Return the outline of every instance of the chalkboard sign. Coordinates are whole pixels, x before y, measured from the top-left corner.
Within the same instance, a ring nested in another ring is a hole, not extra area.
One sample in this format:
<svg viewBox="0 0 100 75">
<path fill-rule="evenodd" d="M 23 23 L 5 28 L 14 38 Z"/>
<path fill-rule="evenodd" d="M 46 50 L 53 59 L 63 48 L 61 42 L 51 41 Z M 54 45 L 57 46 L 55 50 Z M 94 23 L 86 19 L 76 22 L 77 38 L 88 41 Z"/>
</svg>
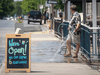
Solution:
<svg viewBox="0 0 100 75">
<path fill-rule="evenodd" d="M 28 68 L 30 71 L 30 37 L 27 33 L 28 36 L 24 35 L 26 34 L 21 34 L 20 36 L 18 35 L 12 34 L 12 37 L 11 35 L 10 33 L 10 37 L 6 37 L 6 61 L 7 59 L 6 64 L 6 71 L 4 72 L 7 72 L 7 69 L 9 73 L 9 70 L 15 69 L 17 70 L 21 69 L 20 70 L 22 69 L 26 69 L 27 72 Z"/>
</svg>

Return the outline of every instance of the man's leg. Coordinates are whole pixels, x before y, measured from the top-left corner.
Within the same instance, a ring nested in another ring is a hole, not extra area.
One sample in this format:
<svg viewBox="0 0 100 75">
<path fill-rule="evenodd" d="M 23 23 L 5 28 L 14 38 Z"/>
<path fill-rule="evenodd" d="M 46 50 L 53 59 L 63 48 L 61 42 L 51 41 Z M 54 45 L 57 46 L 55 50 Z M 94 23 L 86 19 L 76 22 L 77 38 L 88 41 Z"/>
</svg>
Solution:
<svg viewBox="0 0 100 75">
<path fill-rule="evenodd" d="M 67 47 L 68 53 L 65 55 L 63 56 L 71 56 L 71 41 L 67 40 Z"/>
<path fill-rule="evenodd" d="M 77 58 L 78 56 L 78 55 L 80 44 L 76 43 L 76 52 L 74 56 L 73 57 L 73 58 Z"/>
</svg>

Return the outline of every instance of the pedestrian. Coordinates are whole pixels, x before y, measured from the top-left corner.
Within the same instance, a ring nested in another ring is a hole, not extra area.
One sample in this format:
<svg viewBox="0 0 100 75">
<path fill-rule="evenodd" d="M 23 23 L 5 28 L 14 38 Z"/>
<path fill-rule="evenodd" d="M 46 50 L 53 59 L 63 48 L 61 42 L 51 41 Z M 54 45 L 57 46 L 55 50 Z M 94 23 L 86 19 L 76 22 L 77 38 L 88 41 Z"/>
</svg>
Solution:
<svg viewBox="0 0 100 75">
<path fill-rule="evenodd" d="M 47 10 L 46 16 L 46 20 L 48 24 L 49 15 L 49 12 Z"/>
<path fill-rule="evenodd" d="M 63 15 L 62 10 L 60 10 L 59 16 L 62 20 Z"/>
<path fill-rule="evenodd" d="M 77 58 L 78 56 L 79 49 L 80 45 L 80 41 L 81 27 L 81 18 L 78 12 L 77 13 L 77 9 L 76 5 L 72 5 L 70 8 L 71 12 L 72 12 L 73 16 L 70 22 L 69 23 L 69 29 L 68 27 L 69 33 L 67 39 L 66 43 L 67 41 L 67 45 L 68 53 L 65 55 L 63 56 L 67 57 L 72 56 L 71 51 L 71 42 L 77 43 L 76 44 L 76 51 L 74 56 L 73 57 L 73 58 Z M 72 35 L 70 30 L 71 28 L 72 26 L 74 29 L 74 34 Z"/>
<path fill-rule="evenodd" d="M 46 20 L 50 19 L 49 18 L 49 14 L 47 10 L 46 15 Z"/>
<path fill-rule="evenodd" d="M 44 24 L 46 24 L 46 13 L 47 11 L 45 9 L 43 14 L 44 16 Z"/>
<path fill-rule="evenodd" d="M 60 10 L 59 17 L 61 18 L 61 22 L 63 22 L 63 15 L 62 10 Z"/>
</svg>

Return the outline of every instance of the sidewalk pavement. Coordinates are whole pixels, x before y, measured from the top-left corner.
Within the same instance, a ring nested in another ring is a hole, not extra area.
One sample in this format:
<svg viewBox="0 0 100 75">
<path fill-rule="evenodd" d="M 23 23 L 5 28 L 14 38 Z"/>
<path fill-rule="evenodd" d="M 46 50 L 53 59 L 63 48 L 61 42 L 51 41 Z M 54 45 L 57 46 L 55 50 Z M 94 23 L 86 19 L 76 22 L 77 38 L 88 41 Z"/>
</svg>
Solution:
<svg viewBox="0 0 100 75">
<path fill-rule="evenodd" d="M 0 71 L 0 75 L 100 75 L 100 73 L 96 70 L 91 69 L 90 67 L 85 64 L 75 63 L 31 63 L 31 72 L 29 73 L 24 72 L 26 71 L 10 71 L 9 73 L 5 73 L 5 69 L 4 64 Z"/>
<path fill-rule="evenodd" d="M 58 54 L 58 52 L 54 59 L 54 61 L 50 61 L 50 59 L 52 59 L 54 55 L 58 50 L 61 45 L 62 42 L 63 41 L 54 36 L 54 31 L 50 32 L 52 31 L 46 30 L 48 31 L 43 32 L 45 31 L 41 32 L 32 32 L 31 35 L 31 62 L 40 63 L 69 63 L 67 62 L 74 63 L 84 63 L 84 61 L 83 61 L 79 58 L 75 59 L 71 57 L 67 58 L 63 56 L 65 53 L 66 48 L 63 48 L 63 52 L 62 50 L 61 54 Z M 72 49 L 72 55 L 75 53 Z"/>
</svg>

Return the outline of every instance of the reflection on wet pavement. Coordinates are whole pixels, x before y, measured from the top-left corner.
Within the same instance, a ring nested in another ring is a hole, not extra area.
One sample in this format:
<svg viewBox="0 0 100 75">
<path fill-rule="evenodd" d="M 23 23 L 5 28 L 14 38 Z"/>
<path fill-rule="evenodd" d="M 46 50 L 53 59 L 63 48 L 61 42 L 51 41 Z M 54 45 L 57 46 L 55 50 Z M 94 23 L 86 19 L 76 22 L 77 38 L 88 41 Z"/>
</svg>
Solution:
<svg viewBox="0 0 100 75">
<path fill-rule="evenodd" d="M 31 62 L 40 63 L 50 63 L 48 62 L 55 63 L 83 63 L 83 61 L 79 58 L 65 57 L 63 56 L 65 53 L 64 49 L 61 53 L 62 54 L 57 54 L 54 59 L 55 60 L 51 61 L 49 60 L 52 59 L 52 58 L 56 52 L 59 48 L 61 44 L 61 43 L 60 39 L 59 41 L 32 41 L 31 48 Z M 72 55 L 74 53 L 72 50 Z"/>
</svg>

